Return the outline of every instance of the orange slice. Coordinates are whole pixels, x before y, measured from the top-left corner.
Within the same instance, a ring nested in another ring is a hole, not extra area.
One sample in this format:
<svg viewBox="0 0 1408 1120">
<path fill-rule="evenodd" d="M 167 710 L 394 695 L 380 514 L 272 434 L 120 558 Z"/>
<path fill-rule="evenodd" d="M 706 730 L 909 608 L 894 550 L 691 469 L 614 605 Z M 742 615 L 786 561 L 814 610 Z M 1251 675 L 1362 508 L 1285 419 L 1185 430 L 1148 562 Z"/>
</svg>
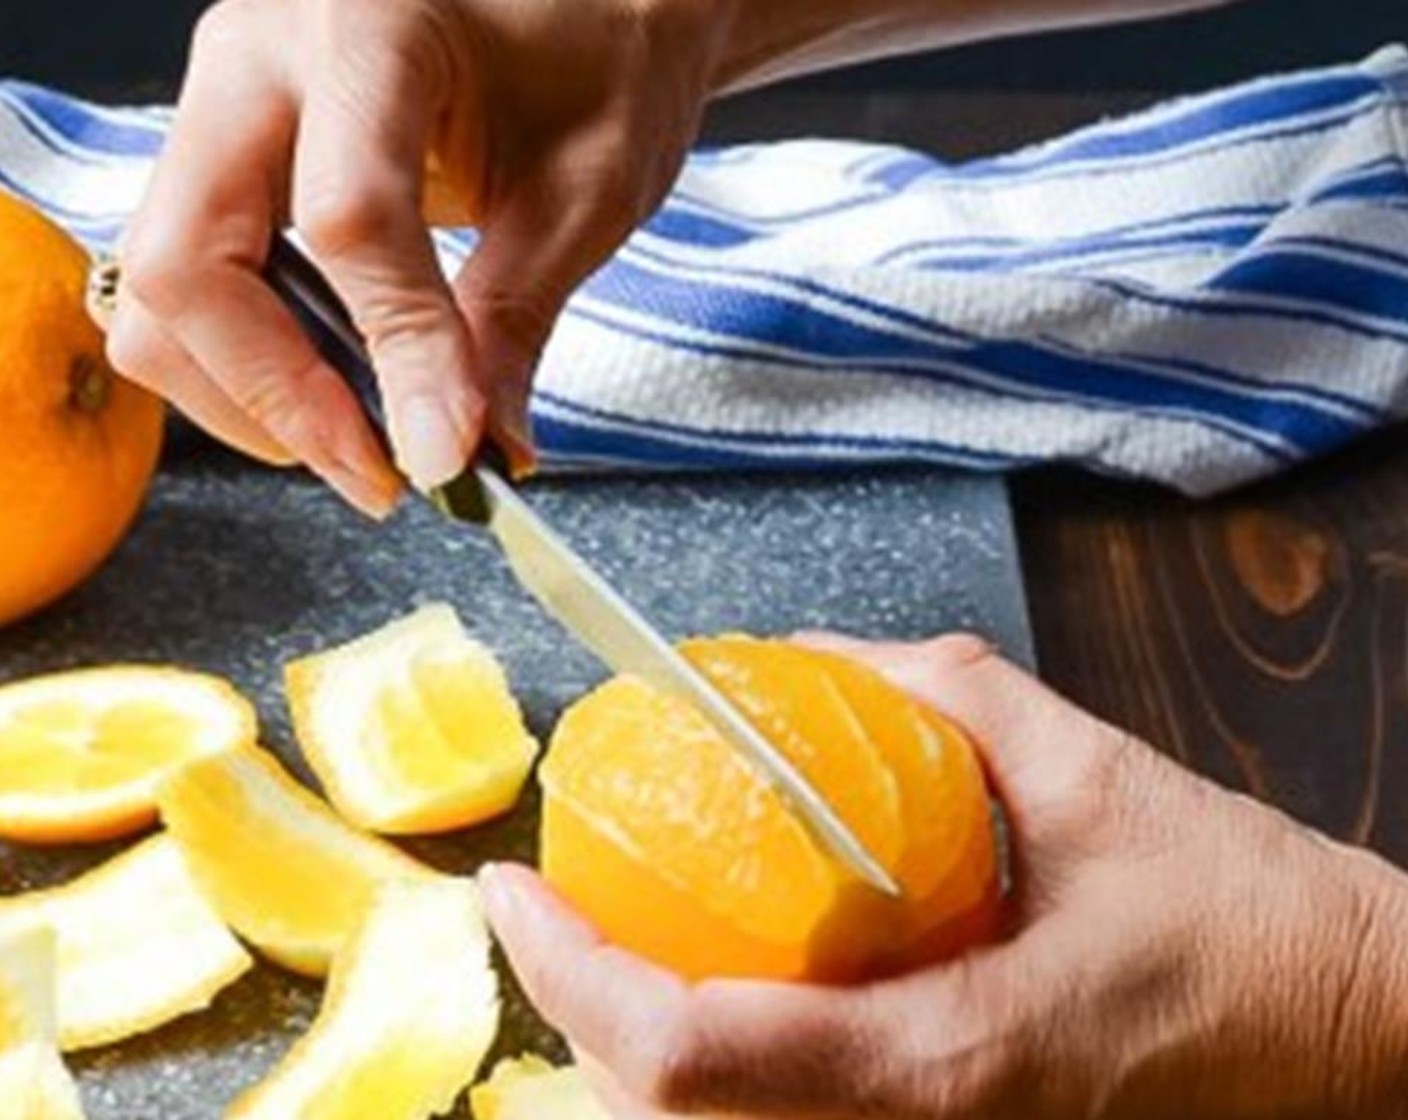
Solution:
<svg viewBox="0 0 1408 1120">
<path fill-rule="evenodd" d="M 999 915 L 1002 872 L 992 805 L 977 753 L 966 734 L 949 720 L 898 691 L 878 674 L 841 656 L 821 651 L 808 651 L 879 746 L 898 782 L 906 842 L 894 870 L 910 899 L 892 929 L 889 948 L 878 952 L 873 962 L 880 972 L 900 972 L 950 956 L 992 937 Z"/>
<path fill-rule="evenodd" d="M 294 728 L 307 757 L 332 802 L 347 819 L 368 830 L 392 834 L 445 832 L 486 820 L 511 808 L 527 779 L 539 747 L 526 728 L 503 671 L 491 652 L 466 634 L 451 606 L 435 604 L 338 648 L 292 663 L 285 670 Z"/>
<path fill-rule="evenodd" d="M 169 776 L 158 795 L 163 821 L 181 846 L 194 877 L 214 907 L 237 932 L 283 966 L 311 976 L 325 976 L 336 953 L 359 924 L 375 888 L 388 879 L 427 879 L 433 872 L 389 844 L 353 828 L 334 814 L 329 806 L 288 775 L 271 755 L 257 749 L 244 749 L 200 759 Z"/>
<path fill-rule="evenodd" d="M 209 1005 L 215 996 L 253 966 L 250 958 L 198 890 L 174 841 L 160 834 L 65 886 L 0 900 L 0 931 L 38 924 L 50 926 L 57 936 L 57 1001 L 59 1042 L 65 1051 L 106 1044 L 138 1034 Z"/>
<path fill-rule="evenodd" d="M 60 673 L 0 687 L 0 837 L 32 843 L 54 843 L 105 839 L 141 830 L 156 820 L 155 791 L 163 776 L 184 761 L 254 741 L 256 720 L 253 707 L 226 682 L 213 676 L 162 667 L 119 666 Z"/>
<path fill-rule="evenodd" d="M 579 1070 L 575 1066 L 557 1067 L 535 1055 L 526 1055 L 520 1058 L 504 1060 L 497 1065 L 489 1080 L 472 1089 L 471 1100 L 474 1120 L 610 1120 L 610 1116 L 589 1089 Z"/>
<path fill-rule="evenodd" d="M 364 922 L 336 959 L 322 1009 L 313 1027 L 266 1080 L 235 1103 L 226 1120 L 418 1120 L 449 1111 L 461 1091 L 472 1081 L 496 1034 L 499 1016 L 497 981 L 490 964 L 490 943 L 473 881 L 443 877 L 436 882 L 391 884 L 379 891 Z"/>
<path fill-rule="evenodd" d="M 55 1004 L 55 937 L 51 929 L 41 926 L 18 927 L 0 935 L 0 1114 L 8 1120 L 82 1120 L 82 1111 L 75 1085 L 58 1052 Z"/>
<path fill-rule="evenodd" d="M 729 976 L 844 982 L 884 975 L 952 955 L 994 934 L 998 915 L 1000 879 L 990 801 L 974 749 L 963 733 L 869 670 L 837 656 L 773 641 L 727 637 L 684 644 L 683 650 L 810 779 L 902 886 L 903 898 L 891 900 L 867 888 L 819 846 L 790 807 L 694 709 L 630 676 L 618 677 L 573 706 L 560 722 L 540 774 L 543 790 L 542 863 L 545 876 L 612 940 L 688 977 Z"/>
</svg>

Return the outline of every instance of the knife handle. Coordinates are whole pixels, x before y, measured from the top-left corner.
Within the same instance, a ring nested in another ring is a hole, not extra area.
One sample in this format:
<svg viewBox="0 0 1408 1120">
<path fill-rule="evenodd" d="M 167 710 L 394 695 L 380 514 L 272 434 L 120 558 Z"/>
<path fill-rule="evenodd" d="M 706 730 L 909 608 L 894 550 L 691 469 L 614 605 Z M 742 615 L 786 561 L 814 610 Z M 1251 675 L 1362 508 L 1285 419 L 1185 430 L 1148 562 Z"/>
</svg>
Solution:
<svg viewBox="0 0 1408 1120">
<path fill-rule="evenodd" d="M 339 374 L 362 406 L 389 454 L 390 446 L 383 401 L 372 361 L 348 308 L 315 264 L 286 237 L 276 233 L 270 243 L 263 279 L 291 311 L 324 360 Z M 475 461 L 508 478 L 511 473 L 507 457 L 493 439 L 484 439 Z M 454 488 L 460 497 L 454 503 L 458 508 L 472 484 L 473 464 L 460 477 L 442 489 Z"/>
<path fill-rule="evenodd" d="M 324 360 L 342 377 L 374 424 L 379 436 L 386 442 L 386 420 L 381 395 L 371 358 L 346 306 L 315 264 L 283 235 L 277 233 L 271 241 L 264 271 L 264 279 L 293 314 Z"/>
</svg>

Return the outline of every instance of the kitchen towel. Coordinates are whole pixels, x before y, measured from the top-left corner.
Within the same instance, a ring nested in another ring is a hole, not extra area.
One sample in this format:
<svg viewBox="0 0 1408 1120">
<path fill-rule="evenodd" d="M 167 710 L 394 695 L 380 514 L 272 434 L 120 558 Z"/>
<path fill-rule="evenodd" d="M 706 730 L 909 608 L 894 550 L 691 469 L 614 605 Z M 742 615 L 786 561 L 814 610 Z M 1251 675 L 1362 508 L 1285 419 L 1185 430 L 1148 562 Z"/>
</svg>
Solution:
<svg viewBox="0 0 1408 1120">
<path fill-rule="evenodd" d="M 995 471 L 1060 460 L 1209 495 L 1338 447 L 1408 411 L 1408 51 L 1394 46 L 1359 64 L 1281 76 L 1170 103 L 1012 154 L 955 165 L 900 148 L 816 139 L 697 152 L 662 210 L 576 295 L 543 356 L 533 403 L 534 428 L 548 468 L 811 468 L 868 462 L 931 461 Z M 93 248 L 111 247 L 160 147 L 169 109 L 97 107 L 26 83 L 0 83 L 0 185 L 37 204 Z M 471 232 L 435 232 L 447 269 L 473 250 Z"/>
</svg>

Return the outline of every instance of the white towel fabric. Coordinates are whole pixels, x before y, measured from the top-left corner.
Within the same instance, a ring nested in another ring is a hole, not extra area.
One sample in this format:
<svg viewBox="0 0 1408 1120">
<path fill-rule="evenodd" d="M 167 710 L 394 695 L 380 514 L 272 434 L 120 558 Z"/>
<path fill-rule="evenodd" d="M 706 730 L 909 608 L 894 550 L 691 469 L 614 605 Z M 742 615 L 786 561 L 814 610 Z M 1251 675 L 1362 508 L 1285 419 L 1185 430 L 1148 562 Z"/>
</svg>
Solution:
<svg viewBox="0 0 1408 1120">
<path fill-rule="evenodd" d="M 664 208 L 573 300 L 543 357 L 532 407 L 546 467 L 813 468 L 862 462 L 933 461 L 995 471 L 1055 460 L 1157 481 L 1208 495 L 1342 445 L 1408 410 L 1408 51 L 1394 46 L 1361 64 L 1277 77 L 1175 102 L 1004 157 L 951 166 L 903 148 L 814 140 L 697 152 Z M 104 109 L 32 85 L 0 82 L 0 184 L 33 201 L 91 246 L 109 247 L 138 198 L 170 113 L 160 108 Z M 436 232 L 447 269 L 472 250 L 471 232 Z"/>
</svg>

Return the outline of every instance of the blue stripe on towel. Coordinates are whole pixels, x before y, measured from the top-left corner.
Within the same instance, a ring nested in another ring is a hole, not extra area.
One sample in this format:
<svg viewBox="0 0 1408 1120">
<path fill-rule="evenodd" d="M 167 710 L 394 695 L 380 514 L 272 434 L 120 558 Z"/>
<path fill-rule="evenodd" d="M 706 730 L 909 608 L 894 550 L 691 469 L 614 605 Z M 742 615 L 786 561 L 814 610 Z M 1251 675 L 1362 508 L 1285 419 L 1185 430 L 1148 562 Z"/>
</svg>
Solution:
<svg viewBox="0 0 1408 1120">
<path fill-rule="evenodd" d="M 709 281 L 707 298 L 701 298 L 701 281 L 680 279 L 660 269 L 646 270 L 623 258 L 589 282 L 584 293 L 607 304 L 649 316 L 667 336 L 671 327 L 684 327 L 723 338 L 747 338 L 758 333 L 798 361 L 845 362 L 849 367 L 960 380 L 997 380 L 1010 390 L 1022 389 L 1100 404 L 1198 416 L 1237 427 L 1252 439 L 1269 446 L 1284 441 L 1307 452 L 1337 445 L 1357 432 L 1358 426 L 1304 402 L 1282 402 L 1270 409 L 1230 384 L 1198 386 L 1149 366 L 1134 365 L 1092 355 L 1064 353 L 1026 341 L 972 339 L 965 343 L 946 343 L 878 329 L 786 297 Z M 680 336 L 669 335 L 675 345 L 698 345 Z"/>
<path fill-rule="evenodd" d="M 788 291 L 811 306 L 877 317 L 891 326 L 942 342 L 970 344 L 983 340 L 981 335 L 958 331 L 940 320 L 924 317 L 894 305 L 842 291 L 813 279 L 795 277 L 786 273 L 715 264 L 702 264 L 635 245 L 628 247 L 622 257 L 645 263 L 652 263 L 683 276 L 736 283 L 760 280 Z M 1268 383 L 1259 379 L 1243 377 L 1230 370 L 1207 364 L 1200 367 L 1204 375 L 1211 374 L 1230 385 L 1238 386 L 1262 398 L 1298 401 L 1371 424 L 1382 423 L 1385 413 L 1355 397 L 1326 386 L 1301 386 Z M 1125 360 L 1157 364 L 1161 359 L 1125 354 Z M 1191 363 L 1163 360 L 1171 368 L 1191 369 Z"/>
<path fill-rule="evenodd" d="M 920 454 L 931 461 L 960 462 L 966 466 L 989 470 L 1009 470 L 1032 463 L 1003 453 L 967 447 L 949 441 L 814 434 L 788 434 L 760 437 L 757 433 L 713 427 L 706 429 L 658 420 L 643 424 L 626 414 L 589 406 L 542 391 L 534 396 L 542 407 L 534 414 L 534 433 L 545 445 L 567 454 L 614 460 L 621 453 L 623 439 L 640 455 L 663 456 L 656 465 L 683 465 L 696 468 L 754 466 L 768 462 L 784 462 L 789 466 L 835 464 L 837 452 L 871 461 L 889 459 L 898 462 Z M 629 463 L 638 456 L 625 456 L 621 461 Z"/>
<path fill-rule="evenodd" d="M 53 146 L 55 136 L 69 143 L 74 149 L 127 158 L 152 157 L 159 153 L 164 140 L 164 130 L 157 123 L 134 114 L 119 115 L 98 107 L 64 97 L 44 88 L 20 81 L 8 81 L 2 84 L 8 100 L 21 106 L 32 122 L 42 122 L 43 128 L 36 131 L 49 133 L 48 142 Z"/>
</svg>

